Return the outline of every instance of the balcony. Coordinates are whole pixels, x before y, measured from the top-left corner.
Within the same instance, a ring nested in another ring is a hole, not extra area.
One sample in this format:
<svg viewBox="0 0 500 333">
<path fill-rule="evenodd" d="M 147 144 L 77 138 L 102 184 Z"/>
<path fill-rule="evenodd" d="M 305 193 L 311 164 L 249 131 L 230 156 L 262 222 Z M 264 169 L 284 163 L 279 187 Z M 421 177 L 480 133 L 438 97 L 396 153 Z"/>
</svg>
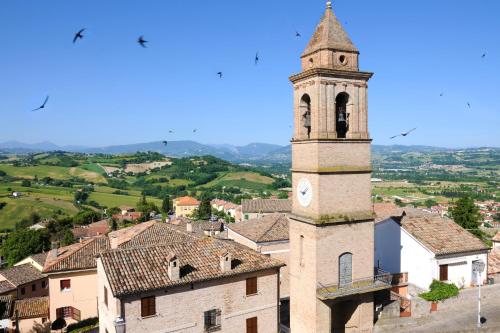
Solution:
<svg viewBox="0 0 500 333">
<path fill-rule="evenodd" d="M 331 300 L 352 295 L 368 293 L 391 288 L 392 276 L 390 273 L 376 269 L 375 274 L 370 277 L 355 279 L 348 283 L 340 285 L 337 284 L 333 285 L 324 285 L 318 282 L 317 297 L 321 300 Z"/>
</svg>

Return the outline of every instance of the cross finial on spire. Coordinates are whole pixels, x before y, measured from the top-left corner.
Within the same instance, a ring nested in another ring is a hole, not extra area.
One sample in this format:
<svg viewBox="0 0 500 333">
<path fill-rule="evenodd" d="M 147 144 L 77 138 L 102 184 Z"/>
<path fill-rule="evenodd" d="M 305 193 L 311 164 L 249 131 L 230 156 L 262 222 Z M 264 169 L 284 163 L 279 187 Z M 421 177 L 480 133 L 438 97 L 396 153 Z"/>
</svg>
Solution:
<svg viewBox="0 0 500 333">
<path fill-rule="evenodd" d="M 327 9 L 331 9 L 332 7 L 332 2 L 331 1 L 327 1 L 326 5 Z"/>
</svg>

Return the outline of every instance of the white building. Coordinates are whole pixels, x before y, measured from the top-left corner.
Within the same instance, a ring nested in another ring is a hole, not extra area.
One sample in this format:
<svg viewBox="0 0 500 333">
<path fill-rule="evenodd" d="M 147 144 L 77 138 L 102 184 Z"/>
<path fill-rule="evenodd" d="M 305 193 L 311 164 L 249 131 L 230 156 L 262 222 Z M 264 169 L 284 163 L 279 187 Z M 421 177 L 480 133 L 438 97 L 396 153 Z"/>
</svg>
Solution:
<svg viewBox="0 0 500 333">
<path fill-rule="evenodd" d="M 489 248 L 483 242 L 448 218 L 443 218 L 436 214 L 432 214 L 416 209 L 406 209 L 401 216 L 390 217 L 376 223 L 375 228 L 375 265 L 392 273 L 408 272 L 408 283 L 427 290 L 432 280 L 452 282 L 459 287 L 468 287 L 477 283 L 476 278 L 472 272 L 472 263 L 477 260 L 483 260 L 486 264 Z M 486 281 L 486 273 L 482 278 Z"/>
</svg>

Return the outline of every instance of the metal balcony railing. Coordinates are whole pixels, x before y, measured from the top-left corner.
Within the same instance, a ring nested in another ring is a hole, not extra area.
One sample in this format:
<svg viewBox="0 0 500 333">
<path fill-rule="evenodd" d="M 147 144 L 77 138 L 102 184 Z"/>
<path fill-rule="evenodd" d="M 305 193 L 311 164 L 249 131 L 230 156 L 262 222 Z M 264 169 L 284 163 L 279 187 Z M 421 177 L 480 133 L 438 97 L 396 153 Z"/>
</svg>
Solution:
<svg viewBox="0 0 500 333">
<path fill-rule="evenodd" d="M 355 279 L 351 280 L 349 283 L 325 285 L 318 282 L 317 293 L 318 298 L 323 300 L 332 299 L 358 294 L 361 294 L 386 289 L 391 287 L 392 275 L 389 273 L 376 268 L 374 276 Z"/>
</svg>

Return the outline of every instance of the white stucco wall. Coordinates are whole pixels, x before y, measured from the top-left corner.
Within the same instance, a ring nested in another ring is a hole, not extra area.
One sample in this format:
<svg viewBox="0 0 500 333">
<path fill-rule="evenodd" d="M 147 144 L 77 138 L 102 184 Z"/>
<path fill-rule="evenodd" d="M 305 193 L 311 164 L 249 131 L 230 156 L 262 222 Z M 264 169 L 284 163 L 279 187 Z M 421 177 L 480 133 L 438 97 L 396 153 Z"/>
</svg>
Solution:
<svg viewBox="0 0 500 333">
<path fill-rule="evenodd" d="M 455 283 L 459 287 L 468 287 L 472 285 L 477 285 L 476 277 L 472 273 L 472 262 L 476 260 L 481 260 L 487 264 L 487 253 L 483 252 L 484 253 L 471 253 L 438 257 L 436 261 L 436 267 L 439 267 L 439 265 L 448 264 L 448 281 Z M 485 267 L 485 271 L 481 277 L 484 283 L 486 279 L 487 266 Z M 439 270 L 437 269 L 436 279 L 439 279 Z"/>
</svg>

